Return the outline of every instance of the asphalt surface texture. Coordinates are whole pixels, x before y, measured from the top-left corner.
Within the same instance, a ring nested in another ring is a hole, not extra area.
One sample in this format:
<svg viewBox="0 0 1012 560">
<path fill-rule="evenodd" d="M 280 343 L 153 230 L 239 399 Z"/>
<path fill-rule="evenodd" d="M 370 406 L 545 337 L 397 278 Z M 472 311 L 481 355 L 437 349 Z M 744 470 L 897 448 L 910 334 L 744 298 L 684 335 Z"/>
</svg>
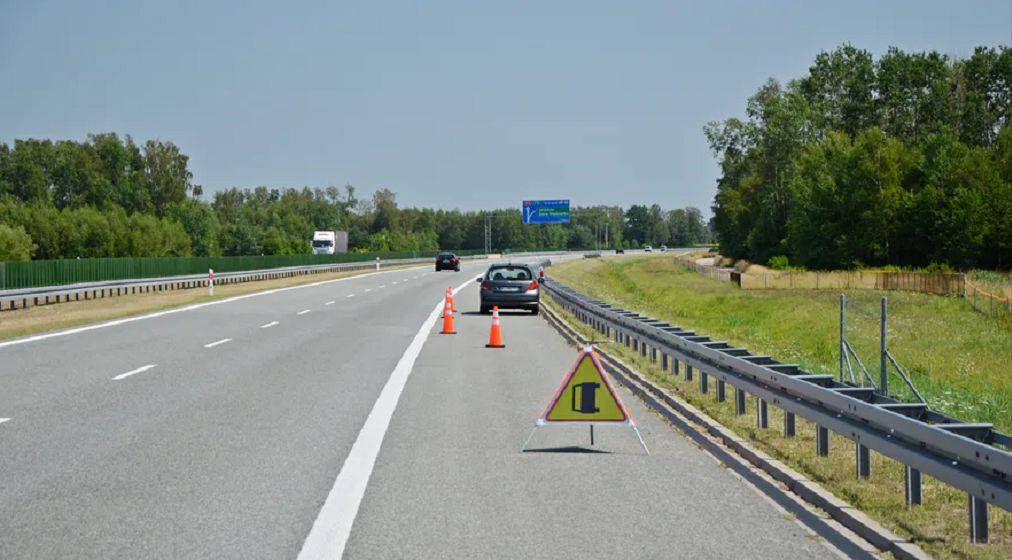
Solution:
<svg viewBox="0 0 1012 560">
<path fill-rule="evenodd" d="M 505 349 L 486 349 L 491 319 L 479 314 L 476 277 L 489 263 L 465 263 L 462 272 L 432 272 L 432 266 L 374 274 L 274 292 L 50 338 L 0 347 L 0 558 L 297 558 L 384 386 L 448 287 L 470 283 L 457 295 L 456 335 L 440 335 L 438 320 L 422 346 L 391 417 L 343 551 L 345 558 L 807 558 L 836 557 L 833 550 L 649 411 L 623 388 L 618 392 L 632 412 L 651 454 L 645 454 L 629 426 L 598 427 L 591 447 L 587 427 L 538 427 L 525 453 L 520 450 L 537 417 L 577 354 L 542 318 L 523 312 L 502 312 Z"/>
</svg>

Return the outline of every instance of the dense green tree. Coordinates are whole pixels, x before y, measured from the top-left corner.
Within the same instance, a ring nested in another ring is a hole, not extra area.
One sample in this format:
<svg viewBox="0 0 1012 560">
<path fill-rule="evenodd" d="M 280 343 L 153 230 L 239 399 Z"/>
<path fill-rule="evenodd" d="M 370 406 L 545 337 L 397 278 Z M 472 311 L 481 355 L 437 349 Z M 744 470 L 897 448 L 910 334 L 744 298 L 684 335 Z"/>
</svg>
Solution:
<svg viewBox="0 0 1012 560">
<path fill-rule="evenodd" d="M 778 255 L 807 267 L 848 267 L 889 264 L 919 267 L 941 262 L 960 269 L 981 266 L 1009 267 L 1012 260 L 1012 133 L 1006 130 L 1012 103 L 1012 50 L 978 48 L 970 59 L 954 61 L 937 53 L 908 53 L 892 48 L 876 62 L 868 53 L 847 45 L 819 55 L 807 74 L 782 89 L 775 81 L 766 82 L 746 103 L 746 118 L 708 124 L 703 131 L 721 167 L 711 220 L 724 254 L 764 262 Z M 681 214 L 668 219 L 672 236 L 681 236 Z"/>
<path fill-rule="evenodd" d="M 0 261 L 22 261 L 29 260 L 35 248 L 31 238 L 22 226 L 15 226 L 13 227 L 0 223 Z"/>
</svg>

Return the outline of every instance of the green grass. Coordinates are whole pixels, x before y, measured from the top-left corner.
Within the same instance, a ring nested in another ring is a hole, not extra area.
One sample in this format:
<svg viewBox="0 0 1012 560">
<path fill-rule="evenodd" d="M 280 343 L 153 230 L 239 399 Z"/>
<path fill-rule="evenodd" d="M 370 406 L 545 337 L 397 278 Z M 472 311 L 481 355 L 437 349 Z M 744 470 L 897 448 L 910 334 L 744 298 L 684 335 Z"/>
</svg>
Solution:
<svg viewBox="0 0 1012 560">
<path fill-rule="evenodd" d="M 969 544 L 965 494 L 927 476 L 922 477 L 923 505 L 908 510 L 904 502 L 902 465 L 877 453 L 872 453 L 872 479 L 859 482 L 854 475 L 854 444 L 837 436 L 831 437 L 829 457 L 818 457 L 815 452 L 815 426 L 798 417 L 796 438 L 784 438 L 781 433 L 783 414 L 776 406 L 769 406 L 769 429 L 759 430 L 754 423 L 755 400 L 750 398 L 746 415 L 737 416 L 731 389 L 724 403 L 715 402 L 715 382 L 711 379 L 709 395 L 700 393 L 697 373 L 693 382 L 660 370 L 659 365 L 621 345 L 609 344 L 604 348 L 683 400 L 689 402 L 775 458 L 781 460 L 897 533 L 924 548 L 930 555 L 941 558 L 1012 559 L 1012 514 L 996 507 L 990 507 L 990 545 Z M 776 348 L 784 335 L 764 332 L 786 333 L 792 329 L 779 324 L 786 320 L 806 318 L 811 324 L 825 322 L 838 325 L 833 296 L 806 312 L 816 294 L 802 292 L 797 301 L 790 300 L 790 292 L 761 293 L 747 292 L 675 269 L 668 259 L 639 259 L 635 261 L 580 261 L 553 266 L 552 276 L 584 292 L 666 320 L 679 316 L 678 323 L 713 336 L 718 328 L 736 336 L 719 336 L 740 342 L 763 340 L 773 357 L 783 355 Z M 826 336 L 807 332 L 789 337 L 786 346 L 810 367 L 818 363 L 817 357 L 827 352 L 821 339 Z M 554 309 L 588 339 L 601 336 L 554 305 Z M 829 325 L 831 364 L 823 366 L 828 370 L 835 366 L 835 328 Z M 753 307 L 749 303 L 753 297 L 777 295 L 780 304 L 761 303 Z M 875 323 L 878 300 L 872 297 L 865 312 Z M 656 276 L 664 272 L 663 281 Z M 756 349 L 758 343 L 746 345 Z M 823 304 L 831 306 L 823 312 Z M 718 317 L 724 309 L 726 317 Z"/>
<path fill-rule="evenodd" d="M 815 373 L 837 374 L 839 366 L 839 292 L 826 290 L 795 290 L 747 291 L 707 278 L 674 264 L 670 258 L 649 257 L 574 261 L 553 266 L 552 275 L 575 289 L 699 332 L 802 367 Z M 969 422 L 989 422 L 1005 433 L 1012 432 L 1012 327 L 1007 320 L 990 318 L 976 312 L 962 299 L 897 291 L 851 290 L 846 292 L 847 337 L 877 382 L 879 375 L 879 320 L 880 298 L 887 295 L 889 312 L 888 337 L 890 350 L 934 409 Z M 889 381 L 891 392 L 909 401 L 914 397 L 891 367 Z"/>
</svg>

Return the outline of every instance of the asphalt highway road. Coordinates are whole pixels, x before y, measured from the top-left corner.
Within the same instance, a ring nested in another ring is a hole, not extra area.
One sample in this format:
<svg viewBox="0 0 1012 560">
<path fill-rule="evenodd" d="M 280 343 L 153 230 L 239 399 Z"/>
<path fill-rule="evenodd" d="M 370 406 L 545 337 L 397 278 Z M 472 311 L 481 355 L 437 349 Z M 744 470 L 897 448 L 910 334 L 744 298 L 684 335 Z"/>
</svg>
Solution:
<svg viewBox="0 0 1012 560">
<path fill-rule="evenodd" d="M 386 272 L 272 292 L 56 336 L 0 343 L 0 558 L 306 558 L 344 556 L 348 558 L 603 558 L 698 557 L 831 558 L 835 552 L 647 410 L 626 391 L 621 391 L 652 453 L 645 456 L 629 428 L 599 429 L 592 449 L 585 428 L 540 427 L 525 454 L 520 446 L 575 354 L 542 319 L 528 314 L 503 313 L 504 350 L 486 349 L 490 318 L 477 315 L 477 287 L 472 280 L 487 264 L 467 263 L 461 273 L 433 273 L 430 267 Z M 458 296 L 457 335 L 438 335 L 437 307 L 447 286 L 464 286 Z"/>
</svg>

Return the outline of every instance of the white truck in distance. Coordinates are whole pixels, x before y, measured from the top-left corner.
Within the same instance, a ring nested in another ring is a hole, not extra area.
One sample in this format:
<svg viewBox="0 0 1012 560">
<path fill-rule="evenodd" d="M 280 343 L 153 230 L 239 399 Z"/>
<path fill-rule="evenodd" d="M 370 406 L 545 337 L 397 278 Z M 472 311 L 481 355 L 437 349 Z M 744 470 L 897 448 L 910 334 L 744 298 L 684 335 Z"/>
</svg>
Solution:
<svg viewBox="0 0 1012 560">
<path fill-rule="evenodd" d="M 334 254 L 335 250 L 335 244 L 336 236 L 334 231 L 315 231 L 313 236 L 312 245 L 312 252 L 314 255 L 319 254 Z"/>
<path fill-rule="evenodd" d="M 315 231 L 312 240 L 312 254 L 331 254 L 347 252 L 347 232 L 341 231 Z"/>
</svg>

